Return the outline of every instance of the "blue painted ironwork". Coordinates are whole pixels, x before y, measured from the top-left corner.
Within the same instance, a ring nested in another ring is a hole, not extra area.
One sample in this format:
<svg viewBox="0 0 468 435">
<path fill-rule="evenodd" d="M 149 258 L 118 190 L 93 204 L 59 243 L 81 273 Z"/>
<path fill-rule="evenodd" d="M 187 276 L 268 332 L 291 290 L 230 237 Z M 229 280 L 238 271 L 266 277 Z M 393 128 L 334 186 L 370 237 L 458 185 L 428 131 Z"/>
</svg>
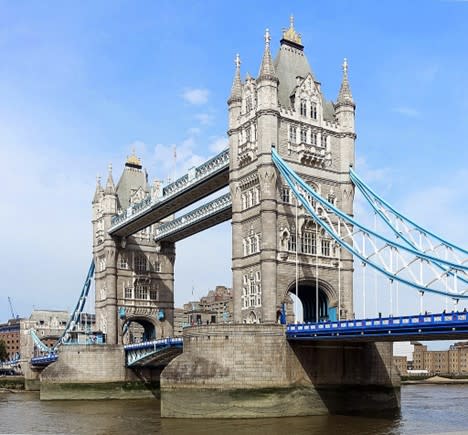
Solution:
<svg viewBox="0 0 468 435">
<path fill-rule="evenodd" d="M 160 225 L 156 230 L 155 242 L 167 237 L 174 233 L 175 233 L 196 223 L 208 218 L 232 207 L 231 193 L 227 193 L 223 195 L 173 220 Z"/>
<path fill-rule="evenodd" d="M 38 367 L 41 366 L 46 366 L 58 360 L 58 355 L 55 353 L 51 353 L 45 356 L 40 356 L 31 358 L 30 362 L 32 366 Z"/>
<path fill-rule="evenodd" d="M 164 350 L 171 349 L 182 349 L 183 345 L 183 339 L 180 337 L 167 337 L 169 338 L 158 339 L 140 343 L 125 345 L 124 348 L 126 356 L 126 365 L 130 367 L 142 360 L 158 353 Z"/>
<path fill-rule="evenodd" d="M 352 236 L 350 228 L 358 229 L 366 237 L 371 237 L 384 243 L 384 248 L 376 249 L 373 255 L 387 248 L 406 253 L 412 256 L 406 267 L 417 261 L 428 264 L 433 267 L 442 265 L 456 271 L 464 271 L 468 270 L 468 265 L 458 264 L 429 255 L 411 247 L 397 243 L 365 227 L 324 199 L 313 190 L 309 185 L 290 169 L 273 148 L 272 153 L 272 159 L 289 186 L 300 203 L 315 221 L 342 247 L 366 264 L 377 270 L 388 278 L 402 283 L 421 292 L 425 291 L 458 299 L 468 299 L 468 294 L 464 291 L 457 292 L 441 290 L 430 286 L 434 281 L 442 279 L 444 274 L 424 285 L 413 280 L 404 278 L 398 275 L 403 269 L 396 272 L 388 270 L 368 256 L 363 255 L 353 243 L 349 243 L 339 235 L 334 227 L 328 212 L 346 225 L 350 236 Z M 306 196 L 311 198 L 318 203 L 314 207 Z"/>
<path fill-rule="evenodd" d="M 402 239 L 410 246 L 422 252 L 431 252 L 439 258 L 449 258 L 449 256 L 455 257 L 458 263 L 468 262 L 468 258 L 463 259 L 457 258 L 457 253 L 466 256 L 468 255 L 468 251 L 452 243 L 445 240 L 439 236 L 420 226 L 399 212 L 381 197 L 377 194 L 361 179 L 358 176 L 354 170 L 350 167 L 350 177 L 352 181 L 367 201 L 377 215 L 390 229 L 398 239 Z M 438 267 L 450 276 L 453 276 L 465 284 L 468 284 L 468 274 L 459 271 L 455 273 L 445 266 L 439 263 Z M 419 234 L 419 240 L 413 236 Z M 442 250 L 444 252 L 438 253 Z"/>
<path fill-rule="evenodd" d="M 375 337 L 375 342 L 384 337 L 405 338 L 409 340 L 423 335 L 425 340 L 432 336 L 437 339 L 441 335 L 447 336 L 465 334 L 468 338 L 468 313 L 464 312 L 415 315 L 381 318 L 356 319 L 331 322 L 288 324 L 286 330 L 286 335 L 289 340 L 335 340 L 339 341 L 347 339 L 354 340 L 369 337 Z"/>
<path fill-rule="evenodd" d="M 56 352 L 60 345 L 67 343 L 70 339 L 70 334 L 79 322 L 80 316 L 83 311 L 89 292 L 95 269 L 94 259 L 90 265 L 83 287 L 76 305 L 61 335 L 51 348 L 44 344 L 39 337 L 34 329 L 30 329 L 29 331 L 34 343 L 40 351 L 48 354 L 49 355 L 54 355 L 56 360 L 58 357 Z M 33 360 L 31 358 L 31 364 L 33 364 Z M 35 357 L 39 359 L 44 357 Z"/>
<path fill-rule="evenodd" d="M 218 172 L 226 169 L 229 165 L 229 149 L 227 148 L 206 162 L 195 168 L 190 169 L 188 173 L 163 188 L 162 196 L 152 200 L 149 195 L 138 203 L 133 205 L 119 214 L 112 217 L 111 222 L 112 227 L 108 230 L 111 232 L 115 231 L 121 226 L 130 221 L 136 219 L 139 215 L 153 207 L 157 206 L 161 203 L 168 200 L 174 196 Z"/>
</svg>

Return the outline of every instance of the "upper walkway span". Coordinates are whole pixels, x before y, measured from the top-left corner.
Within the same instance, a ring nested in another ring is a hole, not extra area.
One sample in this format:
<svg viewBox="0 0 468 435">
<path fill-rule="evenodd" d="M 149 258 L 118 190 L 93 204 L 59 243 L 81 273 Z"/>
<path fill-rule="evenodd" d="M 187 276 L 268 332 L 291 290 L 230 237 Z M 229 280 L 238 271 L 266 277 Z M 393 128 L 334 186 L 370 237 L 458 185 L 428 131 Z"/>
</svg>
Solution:
<svg viewBox="0 0 468 435">
<path fill-rule="evenodd" d="M 229 182 L 229 149 L 226 149 L 211 159 L 199 166 L 190 170 L 182 177 L 163 188 L 162 196 L 153 200 L 149 196 L 139 203 L 135 204 L 113 218 L 109 234 L 113 236 L 127 237 L 169 216 L 227 186 Z"/>
</svg>

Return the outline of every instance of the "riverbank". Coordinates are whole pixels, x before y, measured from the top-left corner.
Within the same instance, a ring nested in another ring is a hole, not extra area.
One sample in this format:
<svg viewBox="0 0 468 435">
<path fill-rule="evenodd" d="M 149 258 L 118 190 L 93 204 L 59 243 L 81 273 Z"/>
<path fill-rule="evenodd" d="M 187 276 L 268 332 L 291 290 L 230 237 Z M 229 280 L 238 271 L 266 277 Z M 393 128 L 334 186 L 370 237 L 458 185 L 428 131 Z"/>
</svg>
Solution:
<svg viewBox="0 0 468 435">
<path fill-rule="evenodd" d="M 414 379 L 402 380 L 401 383 L 403 385 L 411 385 L 424 384 L 437 385 L 441 385 L 458 384 L 456 385 L 464 384 L 468 384 L 468 378 L 448 378 L 440 376 L 434 376 L 429 378 L 419 379 Z"/>
<path fill-rule="evenodd" d="M 25 386 L 25 380 L 23 376 L 0 376 L 0 391 L 20 390 L 24 390 Z"/>
</svg>

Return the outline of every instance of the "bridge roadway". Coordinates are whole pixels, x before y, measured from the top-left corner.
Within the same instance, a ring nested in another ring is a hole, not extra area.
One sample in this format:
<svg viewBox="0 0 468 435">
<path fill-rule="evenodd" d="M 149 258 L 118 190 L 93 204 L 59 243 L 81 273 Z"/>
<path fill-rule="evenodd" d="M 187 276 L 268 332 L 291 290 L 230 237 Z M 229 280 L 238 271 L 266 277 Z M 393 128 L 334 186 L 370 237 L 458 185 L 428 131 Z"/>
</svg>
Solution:
<svg viewBox="0 0 468 435">
<path fill-rule="evenodd" d="M 109 234 L 113 236 L 127 237 L 175 213 L 223 188 L 229 184 L 229 149 L 226 149 L 208 161 L 197 167 L 192 169 L 186 174 L 163 189 L 163 195 L 153 202 L 149 196 L 139 203 L 130 207 L 122 213 L 113 217 Z"/>
<path fill-rule="evenodd" d="M 446 340 L 468 339 L 468 312 L 459 312 L 392 317 L 366 319 L 348 320 L 333 322 L 310 323 L 288 324 L 286 331 L 288 341 L 295 341 L 299 340 L 310 341 L 359 342 L 389 341 L 393 342 L 400 341 L 419 340 L 423 341 Z"/>
</svg>

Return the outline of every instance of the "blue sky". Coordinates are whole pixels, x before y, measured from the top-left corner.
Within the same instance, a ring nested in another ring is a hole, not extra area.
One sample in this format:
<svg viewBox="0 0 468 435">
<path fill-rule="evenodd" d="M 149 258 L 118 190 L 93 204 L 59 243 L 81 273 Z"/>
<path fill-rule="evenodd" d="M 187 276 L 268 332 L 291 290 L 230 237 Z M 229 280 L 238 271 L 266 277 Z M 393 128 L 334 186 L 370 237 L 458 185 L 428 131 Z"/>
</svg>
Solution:
<svg viewBox="0 0 468 435">
<path fill-rule="evenodd" d="M 166 179 L 173 175 L 172 148 L 177 145 L 177 174 L 211 156 L 225 144 L 227 125 L 226 103 L 234 71 L 234 55 L 240 52 L 243 73 L 257 74 L 261 59 L 265 27 L 271 30 L 273 56 L 278 48 L 282 28 L 286 27 L 293 12 L 309 61 L 328 99 L 335 99 L 340 86 L 342 57 L 349 58 L 351 87 L 357 106 L 357 170 L 388 200 L 416 220 L 463 246 L 468 246 L 466 230 L 468 170 L 468 89 L 467 85 L 468 1 L 326 1 L 257 2 L 173 1 L 152 2 L 107 1 L 59 2 L 0 2 L 0 148 L 3 161 L 0 180 L 4 190 L 0 222 L 3 229 L 0 294 L 0 321 L 9 318 L 7 295 L 12 296 L 17 313 L 28 315 L 33 307 L 71 308 L 80 289 L 91 257 L 91 203 L 97 173 L 105 177 L 108 163 L 113 163 L 115 180 L 120 174 L 126 157 L 134 146 L 152 178 Z M 178 306 L 191 297 L 192 285 L 198 297 L 217 284 L 230 285 L 230 227 L 227 223 L 178 244 L 176 267 L 176 302 Z"/>
</svg>

